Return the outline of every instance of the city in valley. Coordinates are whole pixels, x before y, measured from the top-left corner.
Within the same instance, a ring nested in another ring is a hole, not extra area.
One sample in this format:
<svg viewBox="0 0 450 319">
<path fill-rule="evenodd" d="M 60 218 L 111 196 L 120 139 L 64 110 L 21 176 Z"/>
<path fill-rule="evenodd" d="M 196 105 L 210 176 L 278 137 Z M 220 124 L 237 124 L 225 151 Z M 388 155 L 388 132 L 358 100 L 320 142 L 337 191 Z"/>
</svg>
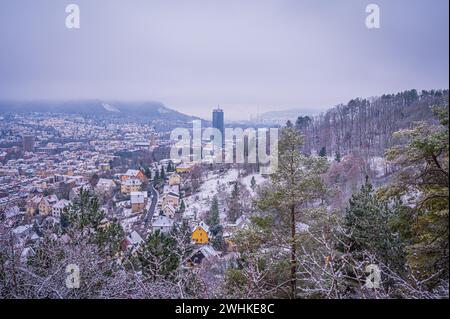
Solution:
<svg viewBox="0 0 450 319">
<path fill-rule="evenodd" d="M 140 110 L 152 111 L 150 116 L 136 115 L 132 104 L 79 101 L 61 104 L 60 113 L 54 112 L 50 105 L 32 104 L 11 105 L 5 102 L 0 123 L 0 194 L 3 286 L 1 292 L 36 297 L 184 298 L 193 296 L 203 298 L 224 296 L 245 297 L 289 296 L 293 293 L 320 297 L 325 286 L 339 297 L 385 297 L 387 292 L 381 288 L 382 271 L 401 280 L 404 275 L 399 270 L 403 262 L 428 269 L 406 250 L 411 233 L 403 234 L 399 223 L 415 224 L 402 214 L 406 211 L 414 212 L 423 203 L 448 191 L 445 168 L 448 163 L 448 126 L 443 125 L 448 117 L 448 90 L 410 91 L 368 99 L 353 99 L 345 106 L 336 106 L 316 116 L 298 116 L 283 123 L 254 121 L 251 125 L 261 128 L 276 128 L 276 138 L 252 144 L 250 123 L 227 122 L 224 109 L 213 107 L 211 121 L 188 116 L 160 105 L 146 104 Z M 272 144 L 276 144 L 277 166 L 269 173 L 259 161 L 251 160 L 251 154 L 274 153 Z M 180 142 L 179 132 L 195 136 L 196 122 L 205 124 L 199 143 L 200 157 L 194 160 L 195 142 Z M 414 184 L 424 173 L 436 185 L 431 194 Z M 12 277 L 32 284 L 16 291 Z M 429 155 L 423 151 L 419 143 L 430 143 L 434 151 Z M 295 277 L 291 277 L 293 252 L 297 259 Z M 442 294 L 424 289 L 419 293 L 430 297 Z M 419 162 L 406 160 L 403 155 L 422 156 Z M 419 294 L 412 282 L 405 294 Z M 349 284 L 346 278 L 350 273 L 359 284 Z M 86 288 L 94 282 L 100 283 L 94 292 Z M 399 188 L 400 183 L 411 183 L 410 189 Z M 301 269 L 312 271 L 309 275 L 297 274 Z M 429 166 L 422 166 L 429 156 L 433 161 Z M 444 209 L 446 199 L 441 199 L 438 209 Z M 275 289 L 273 285 L 281 280 L 286 282 Z M 367 267 L 373 270 L 372 277 L 367 276 Z M 333 287 L 333 280 L 339 281 L 341 286 Z M 304 285 L 311 286 L 310 291 L 302 291 Z M 437 276 L 431 268 L 427 276 Z M 229 128 L 236 135 L 226 136 Z M 443 287 L 438 279 L 434 287 Z M 381 240 L 390 244 L 373 244 Z M 415 110 L 406 117 L 407 110 Z"/>
<path fill-rule="evenodd" d="M 162 309 L 165 315 L 210 317 L 226 315 L 285 318 L 288 311 L 304 311 L 303 299 L 449 299 L 449 0 L 346 1 L 292 0 L 178 0 L 90 1 L 2 0 L 0 6 L 0 305 L 13 301 L 14 311 L 36 308 L 14 306 L 18 299 L 148 299 L 144 314 Z M 130 307 L 106 306 L 102 310 L 129 312 L 137 303 Z M 75 307 L 68 307 L 61 312 L 51 311 L 61 316 Z M 333 308 L 312 306 L 315 312 Z M 359 313 L 348 307 L 346 313 Z"/>
</svg>

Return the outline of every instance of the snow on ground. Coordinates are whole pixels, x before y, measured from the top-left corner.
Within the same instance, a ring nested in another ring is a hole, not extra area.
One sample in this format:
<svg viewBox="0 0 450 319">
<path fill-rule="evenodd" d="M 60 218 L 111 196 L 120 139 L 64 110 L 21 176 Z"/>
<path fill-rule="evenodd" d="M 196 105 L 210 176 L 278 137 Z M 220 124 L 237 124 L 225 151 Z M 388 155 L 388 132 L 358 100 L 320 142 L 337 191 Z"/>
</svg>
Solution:
<svg viewBox="0 0 450 319">
<path fill-rule="evenodd" d="M 135 223 L 139 220 L 140 216 L 134 216 L 136 217 L 127 218 L 120 220 L 120 223 L 126 233 L 130 233 L 132 231 L 132 227 L 134 223 Z"/>
<path fill-rule="evenodd" d="M 385 175 L 385 172 L 387 163 L 385 158 L 381 157 L 371 157 L 369 161 L 370 168 L 376 172 L 376 177 L 381 177 Z"/>
<path fill-rule="evenodd" d="M 255 190 L 252 190 L 251 185 L 251 181 L 253 176 L 255 179 L 256 185 L 258 186 L 262 184 L 266 181 L 267 181 L 267 178 L 263 177 L 261 174 L 255 173 L 256 174 L 251 174 L 241 179 L 242 184 L 246 186 L 249 191 L 252 197 L 256 195 L 256 187 Z"/>
<path fill-rule="evenodd" d="M 226 210 L 227 210 L 225 198 L 228 197 L 232 190 L 233 186 L 232 182 L 238 181 L 238 169 L 231 169 L 224 173 L 216 174 L 209 172 L 207 179 L 202 184 L 198 193 L 192 195 L 184 199 L 186 207 L 185 217 L 189 217 L 194 218 L 195 212 L 196 211 L 198 219 L 207 213 L 210 209 L 212 200 L 215 195 L 219 198 L 219 211 L 221 220 L 226 220 Z M 252 176 L 254 176 L 257 186 L 267 180 L 259 174 L 252 174 L 241 179 L 241 181 L 248 189 L 251 195 L 254 196 L 254 191 L 250 188 Z"/>
<path fill-rule="evenodd" d="M 230 182 L 236 181 L 238 177 L 238 170 L 233 169 L 221 174 L 214 174 L 210 171 L 207 178 L 202 184 L 198 193 L 192 195 L 184 199 L 186 207 L 186 217 L 195 215 L 195 211 L 198 219 L 207 213 L 210 209 L 212 200 L 216 194 L 219 199 L 219 210 L 221 219 L 226 218 L 226 214 L 224 211 L 223 203 L 220 202 L 220 198 L 228 194 L 231 190 Z M 221 190 L 219 195 L 219 189 Z"/>
</svg>

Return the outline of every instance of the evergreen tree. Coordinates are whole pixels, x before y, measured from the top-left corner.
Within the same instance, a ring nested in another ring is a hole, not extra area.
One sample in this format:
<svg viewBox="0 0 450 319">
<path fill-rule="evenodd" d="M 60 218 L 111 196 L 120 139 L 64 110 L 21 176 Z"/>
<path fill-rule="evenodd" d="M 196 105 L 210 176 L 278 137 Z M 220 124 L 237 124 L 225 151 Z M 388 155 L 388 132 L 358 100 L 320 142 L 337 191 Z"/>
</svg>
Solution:
<svg viewBox="0 0 450 319">
<path fill-rule="evenodd" d="M 270 176 L 271 180 L 271 184 L 262 188 L 259 195 L 260 199 L 256 203 L 258 208 L 263 211 L 273 211 L 281 213 L 279 218 L 281 225 L 280 235 L 289 234 L 287 240 L 290 244 L 290 257 L 289 261 L 290 271 L 290 278 L 291 298 L 297 298 L 297 282 L 298 272 L 297 259 L 298 255 L 297 228 L 298 219 L 302 212 L 305 208 L 305 204 L 318 199 L 322 199 L 326 196 L 327 190 L 322 180 L 321 176 L 328 168 L 326 159 L 320 157 L 304 156 L 299 151 L 303 145 L 303 137 L 297 130 L 287 127 L 282 130 L 279 142 L 279 153 L 278 168 L 276 172 Z"/>
<path fill-rule="evenodd" d="M 304 131 L 306 127 L 307 128 L 310 125 L 312 121 L 310 117 L 308 116 L 299 116 L 296 121 L 295 125 L 296 129 L 300 131 Z"/>
<path fill-rule="evenodd" d="M 212 201 L 211 207 L 207 217 L 206 222 L 210 227 L 220 224 L 219 211 L 219 206 L 217 196 L 214 196 L 213 200 Z"/>
<path fill-rule="evenodd" d="M 153 280 L 162 278 L 167 279 L 171 279 L 171 275 L 173 274 L 174 270 L 178 268 L 180 260 L 176 253 L 176 242 L 173 237 L 166 235 L 158 230 L 149 235 L 144 243 L 137 252 L 137 258 L 140 264 L 144 276 Z"/>
<path fill-rule="evenodd" d="M 403 248 L 399 236 L 395 234 L 389 226 L 391 218 L 394 216 L 394 212 L 390 211 L 386 204 L 381 201 L 377 198 L 367 176 L 366 181 L 358 193 L 353 194 L 350 200 L 344 216 L 344 230 L 347 236 L 344 240 L 350 248 L 350 251 L 355 253 L 357 257 L 359 252 L 370 252 L 374 254 L 381 260 L 389 266 L 393 267 L 397 270 L 401 270 L 404 264 L 404 258 Z"/>
<path fill-rule="evenodd" d="M 80 229 L 91 228 L 95 230 L 99 225 L 101 220 L 105 217 L 105 213 L 100 209 L 98 199 L 96 196 L 92 196 L 88 191 L 81 189 L 80 192 L 79 197 L 75 200 L 73 204 L 68 207 L 66 211 L 61 214 L 63 219 L 66 221 L 68 221 L 69 227 L 74 227 Z"/>
<path fill-rule="evenodd" d="M 144 171 L 144 175 L 150 180 L 152 176 L 151 171 L 147 166 Z"/>
<path fill-rule="evenodd" d="M 72 237 L 80 236 L 79 233 L 88 235 L 90 241 L 97 244 L 99 250 L 103 253 L 111 257 L 120 251 L 120 244 L 125 238 L 125 233 L 120 224 L 115 221 L 110 222 L 107 226 L 100 227 L 100 223 L 106 216 L 104 212 L 99 208 L 97 197 L 82 189 L 79 198 L 62 212 L 60 217 L 62 229 Z"/>
<path fill-rule="evenodd" d="M 235 198 L 239 196 L 239 190 L 238 181 L 236 181 L 233 186 L 233 189 L 231 194 L 232 198 Z"/>
<path fill-rule="evenodd" d="M 160 177 L 162 181 L 164 181 L 166 177 L 165 170 L 164 171 L 164 166 L 161 167 Z"/>
<path fill-rule="evenodd" d="M 240 201 L 238 181 L 237 180 L 234 184 L 231 194 L 230 199 L 229 197 L 228 204 L 229 208 L 228 217 L 231 222 L 235 222 L 241 215 L 242 214 Z"/>
<path fill-rule="evenodd" d="M 254 190 L 255 190 L 256 186 L 256 181 L 254 176 L 252 176 L 251 181 L 251 189 Z"/>
<path fill-rule="evenodd" d="M 324 146 L 320 149 L 319 154 L 320 157 L 325 157 L 327 156 L 326 147 Z"/>
<path fill-rule="evenodd" d="M 336 152 L 335 155 L 335 160 L 334 158 L 335 162 L 336 162 L 340 163 L 341 161 L 341 154 L 338 152 Z"/>
<path fill-rule="evenodd" d="M 215 235 L 211 241 L 213 248 L 219 251 L 223 251 L 226 249 L 226 245 L 225 241 L 223 237 L 223 233 L 221 232 L 219 232 L 216 236 Z"/>
<path fill-rule="evenodd" d="M 112 222 L 110 225 L 98 229 L 96 235 L 96 241 L 100 249 L 107 255 L 112 257 L 120 251 L 122 242 L 125 238 L 125 233 L 121 225 L 116 222 Z"/>
<path fill-rule="evenodd" d="M 394 137 L 409 141 L 396 146 L 387 151 L 387 158 L 399 168 L 390 184 L 382 189 L 381 193 L 387 198 L 393 199 L 403 197 L 407 197 L 416 199 L 405 209 L 408 213 L 402 214 L 398 221 L 407 242 L 407 261 L 415 276 L 422 280 L 426 280 L 427 287 L 431 289 L 441 281 L 449 281 L 449 170 L 449 110 L 448 105 L 441 107 L 434 107 L 433 111 L 440 121 L 440 125 L 432 125 L 422 122 L 416 123 L 411 129 L 395 132 Z"/>
</svg>

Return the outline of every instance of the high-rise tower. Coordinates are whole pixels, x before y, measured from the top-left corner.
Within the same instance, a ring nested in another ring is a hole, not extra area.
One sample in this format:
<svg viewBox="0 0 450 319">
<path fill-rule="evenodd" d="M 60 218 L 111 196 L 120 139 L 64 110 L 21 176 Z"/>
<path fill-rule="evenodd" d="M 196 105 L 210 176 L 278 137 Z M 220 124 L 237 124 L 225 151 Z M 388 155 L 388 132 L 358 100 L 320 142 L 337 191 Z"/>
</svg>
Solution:
<svg viewBox="0 0 450 319">
<path fill-rule="evenodd" d="M 221 146 L 223 149 L 224 145 L 225 138 L 224 125 L 224 114 L 223 110 L 219 107 L 215 109 L 214 108 L 212 115 L 212 124 L 213 128 L 216 128 L 221 132 L 222 136 Z"/>
<path fill-rule="evenodd" d="M 31 135 L 24 135 L 23 138 L 23 150 L 29 152 L 33 152 L 34 150 L 34 137 Z"/>
</svg>

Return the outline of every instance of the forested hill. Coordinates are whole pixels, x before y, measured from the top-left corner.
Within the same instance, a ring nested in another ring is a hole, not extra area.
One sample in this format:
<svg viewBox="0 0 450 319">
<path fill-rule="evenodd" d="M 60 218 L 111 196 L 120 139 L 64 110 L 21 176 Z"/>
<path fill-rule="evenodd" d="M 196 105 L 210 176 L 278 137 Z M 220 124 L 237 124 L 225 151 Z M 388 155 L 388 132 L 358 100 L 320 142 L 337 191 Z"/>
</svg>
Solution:
<svg viewBox="0 0 450 319">
<path fill-rule="evenodd" d="M 394 142 L 392 135 L 397 130 L 410 127 L 414 121 L 427 121 L 432 122 L 436 121 L 430 108 L 435 105 L 448 106 L 448 100 L 449 90 L 433 90 L 429 91 L 423 90 L 420 94 L 415 90 L 410 90 L 394 94 L 389 94 L 376 97 L 363 99 L 359 98 L 353 99 L 346 104 L 340 104 L 315 117 L 299 116 L 295 125 L 305 136 L 305 152 L 325 150 L 328 156 L 335 156 L 337 152 L 341 156 L 351 153 L 367 157 L 382 155 L 386 149 L 392 146 Z"/>
</svg>

